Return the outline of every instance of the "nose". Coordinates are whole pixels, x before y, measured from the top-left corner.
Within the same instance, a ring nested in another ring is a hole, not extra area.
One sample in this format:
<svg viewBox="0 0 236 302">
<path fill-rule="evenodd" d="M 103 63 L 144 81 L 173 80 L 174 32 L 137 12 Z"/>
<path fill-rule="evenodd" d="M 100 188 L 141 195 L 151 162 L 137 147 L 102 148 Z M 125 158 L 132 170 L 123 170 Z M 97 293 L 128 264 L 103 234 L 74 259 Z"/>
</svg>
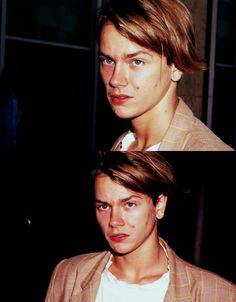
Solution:
<svg viewBox="0 0 236 302">
<path fill-rule="evenodd" d="M 110 216 L 110 223 L 109 223 L 112 228 L 117 228 L 115 227 L 123 226 L 124 224 L 124 219 L 123 219 L 121 211 L 117 209 L 112 209 Z"/>
<path fill-rule="evenodd" d="M 113 72 L 110 79 L 109 83 L 113 88 L 120 87 L 125 87 L 128 83 L 126 71 L 123 65 L 117 64 L 114 67 Z"/>
</svg>

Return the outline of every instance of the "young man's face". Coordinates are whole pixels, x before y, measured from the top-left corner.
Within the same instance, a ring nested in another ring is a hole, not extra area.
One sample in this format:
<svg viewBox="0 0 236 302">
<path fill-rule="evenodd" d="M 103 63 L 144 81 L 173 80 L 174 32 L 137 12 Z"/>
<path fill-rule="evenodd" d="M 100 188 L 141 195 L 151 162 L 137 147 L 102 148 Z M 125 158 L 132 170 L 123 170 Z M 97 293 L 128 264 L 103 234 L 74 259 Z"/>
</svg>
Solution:
<svg viewBox="0 0 236 302">
<path fill-rule="evenodd" d="M 182 74 L 176 69 L 174 65 L 168 66 L 166 58 L 127 39 L 118 32 L 113 24 L 109 23 L 104 25 L 101 33 L 100 42 L 100 70 L 101 76 L 105 85 L 107 97 L 112 108 L 116 115 L 122 118 L 132 119 L 151 111 L 165 98 L 176 98 L 176 78 L 178 81 Z M 176 72 L 179 75 L 178 80 L 176 77 Z"/>
<path fill-rule="evenodd" d="M 153 204 L 152 199 L 146 195 L 132 191 L 114 182 L 106 175 L 102 174 L 95 179 L 95 195 L 96 217 L 103 233 L 111 248 L 117 253 L 122 254 L 126 254 L 145 249 L 145 247 L 151 246 L 157 242 L 156 219 L 156 208 Z"/>
</svg>

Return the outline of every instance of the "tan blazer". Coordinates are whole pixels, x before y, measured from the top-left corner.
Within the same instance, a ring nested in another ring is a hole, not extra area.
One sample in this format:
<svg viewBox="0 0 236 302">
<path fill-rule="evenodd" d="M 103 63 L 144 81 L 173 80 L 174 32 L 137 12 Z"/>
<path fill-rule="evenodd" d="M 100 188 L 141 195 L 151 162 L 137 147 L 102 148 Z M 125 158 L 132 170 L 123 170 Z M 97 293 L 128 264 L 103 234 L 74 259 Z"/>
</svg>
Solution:
<svg viewBox="0 0 236 302">
<path fill-rule="evenodd" d="M 226 144 L 219 138 L 203 123 L 199 119 L 195 117 L 190 109 L 184 102 L 180 97 L 179 99 L 179 103 L 173 118 L 169 127 L 164 137 L 158 150 L 161 151 L 234 151 L 231 147 Z M 123 134 L 116 140 L 111 149 L 113 151 L 120 151 L 120 143 L 124 137 L 128 132 Z"/>
<path fill-rule="evenodd" d="M 213 273 L 202 269 L 188 263 L 179 258 L 163 239 L 160 240 L 166 249 L 169 258 L 170 272 L 170 281 L 164 302 L 236 302 L 236 285 Z M 94 253 L 80 255 L 61 261 L 56 267 L 51 278 L 46 297 L 45 302 L 95 302 L 97 293 L 99 286 L 102 273 L 111 255 L 109 251 Z"/>
</svg>

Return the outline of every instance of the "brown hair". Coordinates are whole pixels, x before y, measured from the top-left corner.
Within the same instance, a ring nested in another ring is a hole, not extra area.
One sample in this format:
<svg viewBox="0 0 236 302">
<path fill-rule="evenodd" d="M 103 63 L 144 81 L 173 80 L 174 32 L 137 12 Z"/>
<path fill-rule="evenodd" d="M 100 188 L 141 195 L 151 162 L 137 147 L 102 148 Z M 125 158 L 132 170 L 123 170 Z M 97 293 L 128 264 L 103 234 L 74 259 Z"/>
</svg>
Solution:
<svg viewBox="0 0 236 302">
<path fill-rule="evenodd" d="M 92 177 L 93 183 L 98 175 L 104 174 L 110 177 L 114 181 L 127 188 L 136 192 L 143 193 L 152 198 L 154 204 L 155 204 L 159 195 L 163 194 L 170 197 L 174 183 L 174 174 L 171 166 L 157 151 L 130 151 L 128 152 L 102 151 L 98 153 L 97 165 L 92 172 Z"/>
<path fill-rule="evenodd" d="M 173 62 L 176 67 L 183 72 L 188 71 L 205 70 L 206 66 L 205 61 L 198 56 L 196 52 L 193 20 L 189 11 L 181 1 L 177 0 L 111 0 L 101 9 L 98 16 L 97 29 L 97 38 L 99 42 L 101 32 L 104 25 L 109 22 L 113 23 L 117 30 L 128 39 L 167 58 L 167 62 L 170 66 Z"/>
</svg>

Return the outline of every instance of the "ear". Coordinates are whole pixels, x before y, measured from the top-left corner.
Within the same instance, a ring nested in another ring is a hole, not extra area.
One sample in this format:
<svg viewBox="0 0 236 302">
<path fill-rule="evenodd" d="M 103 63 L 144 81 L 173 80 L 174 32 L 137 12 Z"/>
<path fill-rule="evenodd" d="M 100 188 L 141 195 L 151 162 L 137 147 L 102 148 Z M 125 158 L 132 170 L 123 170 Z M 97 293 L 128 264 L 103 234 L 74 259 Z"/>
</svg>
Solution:
<svg viewBox="0 0 236 302">
<path fill-rule="evenodd" d="M 163 218 L 164 216 L 165 211 L 168 197 L 162 194 L 158 196 L 156 206 L 156 218 L 159 219 Z"/>
<path fill-rule="evenodd" d="M 171 69 L 172 69 L 171 78 L 173 82 L 177 82 L 181 79 L 183 72 L 182 73 L 179 69 L 178 70 L 174 64 L 172 64 Z"/>
</svg>

